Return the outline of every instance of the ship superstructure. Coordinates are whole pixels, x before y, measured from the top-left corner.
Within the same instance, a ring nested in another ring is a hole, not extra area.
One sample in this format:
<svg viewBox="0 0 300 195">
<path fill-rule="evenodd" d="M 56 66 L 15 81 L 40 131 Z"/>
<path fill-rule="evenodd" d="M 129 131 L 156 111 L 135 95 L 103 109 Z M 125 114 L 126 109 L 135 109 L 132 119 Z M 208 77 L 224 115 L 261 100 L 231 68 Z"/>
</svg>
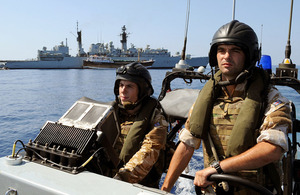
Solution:
<svg viewBox="0 0 300 195">
<path fill-rule="evenodd" d="M 114 60 L 139 61 L 137 60 L 153 60 L 155 61 L 151 68 L 170 68 L 174 66 L 180 59 L 180 55 L 172 56 L 168 49 L 161 48 L 155 49 L 151 49 L 149 44 L 144 48 L 136 48 L 134 44 L 131 44 L 129 48 L 127 48 L 127 42 L 128 34 L 130 34 L 126 32 L 126 28 L 125 24 L 122 28 L 121 37 L 121 48 L 116 48 L 112 41 L 108 43 L 101 43 L 91 44 L 89 50 L 88 55 L 94 55 L 111 57 Z M 192 58 L 191 55 L 186 55 L 186 59 L 188 63 L 192 66 L 197 67 L 202 66 L 206 66 L 208 62 L 208 57 L 198 57 Z"/>
</svg>

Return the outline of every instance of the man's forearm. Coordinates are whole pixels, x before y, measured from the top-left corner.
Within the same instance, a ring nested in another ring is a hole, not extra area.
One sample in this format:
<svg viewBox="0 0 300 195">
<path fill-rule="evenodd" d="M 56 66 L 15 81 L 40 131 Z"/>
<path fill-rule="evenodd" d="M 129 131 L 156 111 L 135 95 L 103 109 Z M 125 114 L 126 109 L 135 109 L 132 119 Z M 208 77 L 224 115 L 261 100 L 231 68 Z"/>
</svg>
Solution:
<svg viewBox="0 0 300 195">
<path fill-rule="evenodd" d="M 224 160 L 220 162 L 221 167 L 225 173 L 236 172 L 241 170 L 254 169 L 262 167 L 272 162 L 276 161 L 280 159 L 282 155 L 282 148 L 279 146 L 277 146 L 267 142 L 260 142 L 245 152 L 241 154 Z"/>
<path fill-rule="evenodd" d="M 187 145 L 181 142 L 178 146 L 172 158 L 168 171 L 161 189 L 162 190 L 170 192 L 173 186 L 180 175 L 184 169 L 185 169 L 189 162 L 193 154 L 194 150 L 194 148 Z"/>
<path fill-rule="evenodd" d="M 283 149 L 279 146 L 277 146 L 267 142 L 260 142 L 245 152 L 239 155 L 232 157 L 226 159 L 220 162 L 220 166 L 225 173 L 229 173 L 236 172 L 243 170 L 260 168 L 270 163 L 280 159 Z M 207 169 L 201 170 L 196 172 L 195 177 L 194 184 L 201 187 L 206 187 L 212 183 L 206 178 L 212 174 L 216 173 L 216 170 L 210 167 L 205 168 Z"/>
</svg>

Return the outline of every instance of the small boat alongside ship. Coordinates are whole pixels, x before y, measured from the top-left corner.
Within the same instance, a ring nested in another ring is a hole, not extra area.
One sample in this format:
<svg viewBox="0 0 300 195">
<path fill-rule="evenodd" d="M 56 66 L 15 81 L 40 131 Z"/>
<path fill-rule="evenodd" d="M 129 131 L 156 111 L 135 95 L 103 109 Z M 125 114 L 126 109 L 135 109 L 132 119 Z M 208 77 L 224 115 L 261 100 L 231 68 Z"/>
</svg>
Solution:
<svg viewBox="0 0 300 195">
<path fill-rule="evenodd" d="M 93 56 L 89 56 L 86 60 L 83 61 L 83 68 L 97 69 L 110 68 L 117 68 L 123 65 L 125 65 L 136 61 L 126 60 L 114 60 L 110 57 L 104 56 L 91 55 Z M 140 63 L 146 67 L 150 67 L 155 61 L 151 59 L 150 60 L 146 60 L 140 61 L 138 62 Z"/>
</svg>

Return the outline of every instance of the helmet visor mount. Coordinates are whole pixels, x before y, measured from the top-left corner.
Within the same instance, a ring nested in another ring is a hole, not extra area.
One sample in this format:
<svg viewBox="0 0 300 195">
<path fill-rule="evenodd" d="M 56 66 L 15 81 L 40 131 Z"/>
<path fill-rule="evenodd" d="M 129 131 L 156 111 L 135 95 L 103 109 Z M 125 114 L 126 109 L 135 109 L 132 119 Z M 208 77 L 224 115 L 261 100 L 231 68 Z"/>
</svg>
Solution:
<svg viewBox="0 0 300 195">
<path fill-rule="evenodd" d="M 127 74 L 131 76 L 142 77 L 144 76 L 138 71 L 134 68 L 132 67 L 134 66 L 122 66 L 120 67 L 116 70 L 116 74 L 119 75 L 127 75 Z"/>
<path fill-rule="evenodd" d="M 116 73 L 116 78 L 115 82 L 114 91 L 116 98 L 116 100 L 118 100 L 119 92 L 119 86 L 120 80 L 127 80 L 135 83 L 138 85 L 139 91 L 138 98 L 139 98 L 138 102 L 142 101 L 145 97 L 152 95 L 154 91 L 152 86 L 151 83 L 151 76 L 148 70 L 144 66 L 137 62 L 133 62 L 135 63 L 128 64 L 124 66 L 117 68 Z"/>
</svg>

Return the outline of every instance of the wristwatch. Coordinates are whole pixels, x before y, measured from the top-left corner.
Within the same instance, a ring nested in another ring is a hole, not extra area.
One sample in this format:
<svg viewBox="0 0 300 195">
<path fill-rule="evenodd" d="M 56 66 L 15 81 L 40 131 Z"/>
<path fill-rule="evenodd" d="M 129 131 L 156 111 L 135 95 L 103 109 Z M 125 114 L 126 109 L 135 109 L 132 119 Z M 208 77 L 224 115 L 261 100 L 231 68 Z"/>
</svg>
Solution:
<svg viewBox="0 0 300 195">
<path fill-rule="evenodd" d="M 218 174 L 223 174 L 224 172 L 221 168 L 219 162 L 220 161 L 215 161 L 210 165 L 211 167 L 216 169 Z"/>
</svg>

